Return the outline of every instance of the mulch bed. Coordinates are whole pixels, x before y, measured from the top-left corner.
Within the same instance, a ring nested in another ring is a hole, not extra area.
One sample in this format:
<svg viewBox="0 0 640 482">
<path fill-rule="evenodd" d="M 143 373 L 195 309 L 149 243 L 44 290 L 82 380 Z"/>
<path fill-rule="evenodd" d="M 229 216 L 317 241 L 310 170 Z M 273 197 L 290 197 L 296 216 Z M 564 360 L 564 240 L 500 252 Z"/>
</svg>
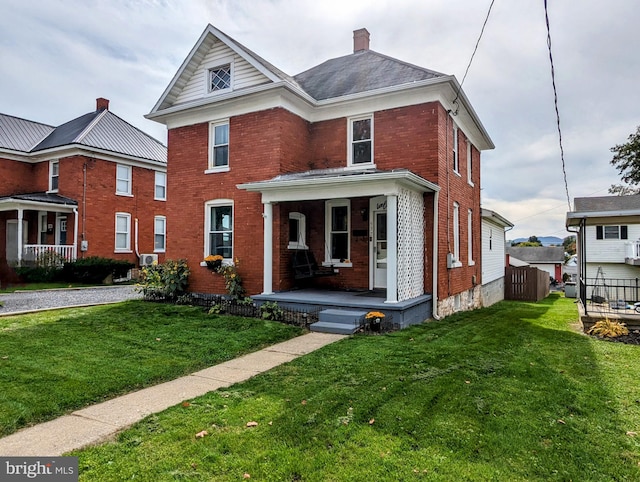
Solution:
<svg viewBox="0 0 640 482">
<path fill-rule="evenodd" d="M 636 345 L 640 345 L 640 330 L 634 330 L 627 335 L 623 335 L 613 338 L 600 337 L 596 336 L 591 336 L 594 338 L 605 341 L 622 343 Z"/>
</svg>

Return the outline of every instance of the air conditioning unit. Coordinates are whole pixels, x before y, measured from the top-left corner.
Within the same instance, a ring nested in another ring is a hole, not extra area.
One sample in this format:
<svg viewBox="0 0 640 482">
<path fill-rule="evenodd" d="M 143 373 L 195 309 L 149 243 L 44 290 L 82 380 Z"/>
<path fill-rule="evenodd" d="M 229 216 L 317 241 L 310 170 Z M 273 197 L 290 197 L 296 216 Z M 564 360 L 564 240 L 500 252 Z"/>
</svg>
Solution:
<svg viewBox="0 0 640 482">
<path fill-rule="evenodd" d="M 158 259 L 158 255 L 156 254 L 140 254 L 140 266 L 149 266 L 154 264 L 154 262 L 157 263 Z"/>
</svg>

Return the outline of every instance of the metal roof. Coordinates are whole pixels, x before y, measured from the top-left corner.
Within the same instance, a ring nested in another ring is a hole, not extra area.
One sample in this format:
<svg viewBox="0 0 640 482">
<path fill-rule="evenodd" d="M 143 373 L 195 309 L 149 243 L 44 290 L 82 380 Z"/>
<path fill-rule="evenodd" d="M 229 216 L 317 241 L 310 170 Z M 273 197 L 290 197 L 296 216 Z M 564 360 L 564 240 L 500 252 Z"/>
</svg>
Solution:
<svg viewBox="0 0 640 482">
<path fill-rule="evenodd" d="M 317 100 L 323 100 L 377 89 L 402 85 L 445 76 L 444 74 L 407 63 L 370 50 L 363 50 L 341 57 L 328 60 L 306 71 L 294 76 L 295 81 L 310 95 Z"/>
<path fill-rule="evenodd" d="M 42 203 L 60 204 L 67 205 L 78 205 L 77 201 L 73 199 L 53 193 L 39 192 L 34 193 L 18 194 L 8 196 L 0 197 L 0 201 L 8 200 L 31 201 Z"/>
<path fill-rule="evenodd" d="M 0 148 L 24 152 L 28 152 L 50 133 L 54 130 L 53 126 L 35 122 L 20 118 L 0 113 Z"/>
</svg>

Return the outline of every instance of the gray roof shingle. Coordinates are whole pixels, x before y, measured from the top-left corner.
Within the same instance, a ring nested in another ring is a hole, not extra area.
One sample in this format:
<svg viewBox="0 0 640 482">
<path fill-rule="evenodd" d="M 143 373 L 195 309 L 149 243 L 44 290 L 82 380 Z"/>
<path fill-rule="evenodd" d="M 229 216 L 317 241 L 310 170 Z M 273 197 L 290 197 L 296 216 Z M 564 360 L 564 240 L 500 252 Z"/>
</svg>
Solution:
<svg viewBox="0 0 640 482">
<path fill-rule="evenodd" d="M 565 251 L 563 247 L 518 247 L 506 246 L 506 253 L 511 256 L 520 260 L 530 263 L 563 263 Z"/>
<path fill-rule="evenodd" d="M 588 197 L 574 198 L 574 204 L 575 212 L 581 213 L 592 212 L 608 212 L 625 211 L 640 210 L 640 195 L 631 195 L 627 196 L 612 196 Z"/>
<path fill-rule="evenodd" d="M 322 100 L 389 87 L 402 85 L 445 76 L 444 74 L 407 63 L 384 55 L 371 50 L 362 50 L 349 55 L 329 60 L 304 72 L 294 76 L 294 80 L 310 95 L 317 100 Z"/>
</svg>

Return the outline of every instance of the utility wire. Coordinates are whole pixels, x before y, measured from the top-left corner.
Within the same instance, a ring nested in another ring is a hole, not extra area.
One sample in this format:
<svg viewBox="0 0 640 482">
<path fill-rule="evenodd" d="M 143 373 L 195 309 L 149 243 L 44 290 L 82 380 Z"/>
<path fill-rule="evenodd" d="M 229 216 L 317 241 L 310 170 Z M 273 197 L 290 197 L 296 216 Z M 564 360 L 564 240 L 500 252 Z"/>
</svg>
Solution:
<svg viewBox="0 0 640 482">
<path fill-rule="evenodd" d="M 457 91 L 456 96 L 452 103 L 455 104 L 459 97 L 460 91 L 461 93 L 462 86 L 466 78 L 473 60 L 478 48 L 480 41 L 482 37 L 490 15 L 495 0 L 492 0 L 489 7 L 488 11 L 481 29 L 481 31 L 477 40 L 469 62 L 467 66 L 461 82 Z M 456 111 L 457 114 L 457 108 Z"/>
<path fill-rule="evenodd" d="M 558 99 L 555 78 L 555 73 L 552 52 L 550 27 L 547 4 L 547 0 L 544 0 L 545 19 L 547 31 L 547 45 L 548 47 L 551 72 L 552 83 L 554 95 L 554 103 L 557 123 L 557 127 L 559 138 L 559 144 L 561 157 L 562 169 L 567 200 L 569 211 L 572 211 L 568 186 L 566 168 L 562 140 L 562 136 L 559 111 L 558 106 Z"/>
</svg>

